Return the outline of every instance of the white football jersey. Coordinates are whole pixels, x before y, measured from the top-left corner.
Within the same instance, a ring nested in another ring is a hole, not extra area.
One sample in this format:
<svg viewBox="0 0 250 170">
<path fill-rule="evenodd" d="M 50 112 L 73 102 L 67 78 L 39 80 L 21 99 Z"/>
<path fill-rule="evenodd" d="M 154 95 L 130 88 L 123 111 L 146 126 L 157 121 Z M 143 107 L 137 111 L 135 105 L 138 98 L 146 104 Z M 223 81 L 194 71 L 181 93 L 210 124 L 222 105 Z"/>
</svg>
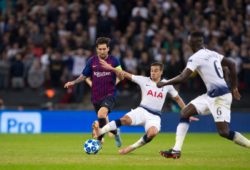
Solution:
<svg viewBox="0 0 250 170">
<path fill-rule="evenodd" d="M 132 75 L 132 81 L 139 85 L 141 90 L 142 96 L 140 106 L 144 107 L 150 110 L 158 113 L 161 114 L 161 111 L 164 104 L 167 93 L 169 93 L 172 97 L 176 97 L 178 94 L 178 93 L 172 85 L 168 85 L 161 88 L 158 88 L 155 82 L 154 82 L 148 77 Z M 166 81 L 167 80 L 163 79 L 162 82 Z"/>
<path fill-rule="evenodd" d="M 228 87 L 224 79 L 223 71 L 222 69 L 221 62 L 224 56 L 214 51 L 213 51 L 203 48 L 198 51 L 191 56 L 188 61 L 186 68 L 187 68 L 193 71 L 197 71 L 198 73 L 201 77 L 203 81 L 204 82 L 208 92 L 208 95 L 212 97 L 216 96 L 229 92 Z"/>
</svg>

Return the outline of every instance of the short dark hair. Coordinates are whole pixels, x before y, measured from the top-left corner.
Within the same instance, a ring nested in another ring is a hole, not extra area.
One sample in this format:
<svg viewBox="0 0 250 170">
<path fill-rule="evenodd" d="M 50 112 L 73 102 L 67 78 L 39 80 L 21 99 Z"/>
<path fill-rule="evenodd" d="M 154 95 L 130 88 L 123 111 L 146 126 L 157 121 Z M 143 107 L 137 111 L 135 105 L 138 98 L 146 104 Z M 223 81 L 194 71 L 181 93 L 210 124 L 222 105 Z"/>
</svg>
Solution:
<svg viewBox="0 0 250 170">
<path fill-rule="evenodd" d="M 196 32 L 191 32 L 190 36 L 191 35 L 193 37 L 199 38 L 203 38 L 204 37 L 202 32 L 198 31 L 194 31 Z"/>
<path fill-rule="evenodd" d="M 106 44 L 108 48 L 110 45 L 110 43 L 111 39 L 107 37 L 99 37 L 98 39 L 97 37 L 96 43 L 96 47 L 98 47 L 98 45 L 102 44 Z"/>
<path fill-rule="evenodd" d="M 164 65 L 160 62 L 154 62 L 150 65 L 153 66 L 159 66 L 160 68 L 160 70 L 164 70 Z"/>
<path fill-rule="evenodd" d="M 196 40 L 196 44 L 199 44 L 197 45 L 202 46 L 204 42 L 204 38 L 203 33 L 199 31 L 194 31 L 196 32 L 193 32 L 190 34 L 192 38 L 194 38 Z"/>
</svg>

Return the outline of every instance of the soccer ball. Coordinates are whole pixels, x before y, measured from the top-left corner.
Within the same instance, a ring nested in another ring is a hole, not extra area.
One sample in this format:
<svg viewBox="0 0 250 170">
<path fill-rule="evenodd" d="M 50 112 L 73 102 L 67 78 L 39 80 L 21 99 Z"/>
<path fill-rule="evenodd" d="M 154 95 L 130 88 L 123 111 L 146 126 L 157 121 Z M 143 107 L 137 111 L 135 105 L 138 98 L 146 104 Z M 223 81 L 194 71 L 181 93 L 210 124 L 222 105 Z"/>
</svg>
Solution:
<svg viewBox="0 0 250 170">
<path fill-rule="evenodd" d="M 101 148 L 101 144 L 100 141 L 99 141 L 95 139 L 88 139 L 84 144 L 83 146 L 84 150 L 87 154 L 97 154 L 102 147 Z"/>
</svg>

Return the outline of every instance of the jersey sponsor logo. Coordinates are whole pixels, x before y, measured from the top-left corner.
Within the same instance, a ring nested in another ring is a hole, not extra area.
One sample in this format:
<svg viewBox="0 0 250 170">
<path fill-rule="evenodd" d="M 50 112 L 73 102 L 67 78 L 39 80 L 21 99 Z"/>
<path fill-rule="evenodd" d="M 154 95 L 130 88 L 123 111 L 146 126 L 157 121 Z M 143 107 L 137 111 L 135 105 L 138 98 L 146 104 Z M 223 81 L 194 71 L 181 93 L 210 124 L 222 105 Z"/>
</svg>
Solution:
<svg viewBox="0 0 250 170">
<path fill-rule="evenodd" d="M 93 72 L 94 76 L 99 77 L 97 78 L 101 77 L 110 76 L 111 74 L 111 72 Z"/>
<path fill-rule="evenodd" d="M 162 92 L 157 93 L 156 91 L 148 90 L 147 95 L 150 96 L 158 98 L 161 98 L 162 100 L 163 96 Z"/>
<path fill-rule="evenodd" d="M 188 62 L 192 62 L 192 59 L 189 59 Z"/>
</svg>

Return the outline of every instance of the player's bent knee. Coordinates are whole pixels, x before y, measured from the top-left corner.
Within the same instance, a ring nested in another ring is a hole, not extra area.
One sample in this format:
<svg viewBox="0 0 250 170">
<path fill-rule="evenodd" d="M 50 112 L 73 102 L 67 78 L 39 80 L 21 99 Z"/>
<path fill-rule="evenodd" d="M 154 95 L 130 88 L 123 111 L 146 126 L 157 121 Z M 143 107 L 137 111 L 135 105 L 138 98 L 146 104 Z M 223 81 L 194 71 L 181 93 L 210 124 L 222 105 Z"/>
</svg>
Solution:
<svg viewBox="0 0 250 170">
<path fill-rule="evenodd" d="M 189 104 L 183 109 L 182 109 L 180 114 L 181 118 L 189 118 L 189 117 L 194 115 L 197 114 L 198 114 L 198 113 L 194 105 L 193 104 Z"/>
<path fill-rule="evenodd" d="M 152 132 L 154 133 L 151 133 L 147 134 L 148 138 L 152 139 L 159 133 Z"/>
<path fill-rule="evenodd" d="M 107 113 L 100 110 L 99 112 L 98 110 L 98 116 L 97 114 L 98 118 L 106 118 L 107 117 Z"/>
<path fill-rule="evenodd" d="M 120 119 L 121 120 L 121 124 L 124 125 L 131 125 L 132 124 L 132 120 L 129 118 L 131 117 L 125 116 Z"/>
<path fill-rule="evenodd" d="M 147 137 L 151 139 L 152 139 L 158 134 L 158 130 L 154 127 L 151 127 L 147 132 Z"/>
<path fill-rule="evenodd" d="M 180 117 L 183 118 L 188 118 L 191 117 L 187 114 L 188 113 L 184 111 L 186 110 L 182 110 L 180 114 Z"/>
<path fill-rule="evenodd" d="M 108 110 L 109 112 L 108 108 L 104 107 L 101 107 L 98 112 L 98 118 L 106 118 L 108 114 Z"/>
<path fill-rule="evenodd" d="M 106 114 L 100 113 L 98 111 L 98 118 L 106 118 L 108 116 Z"/>
</svg>

